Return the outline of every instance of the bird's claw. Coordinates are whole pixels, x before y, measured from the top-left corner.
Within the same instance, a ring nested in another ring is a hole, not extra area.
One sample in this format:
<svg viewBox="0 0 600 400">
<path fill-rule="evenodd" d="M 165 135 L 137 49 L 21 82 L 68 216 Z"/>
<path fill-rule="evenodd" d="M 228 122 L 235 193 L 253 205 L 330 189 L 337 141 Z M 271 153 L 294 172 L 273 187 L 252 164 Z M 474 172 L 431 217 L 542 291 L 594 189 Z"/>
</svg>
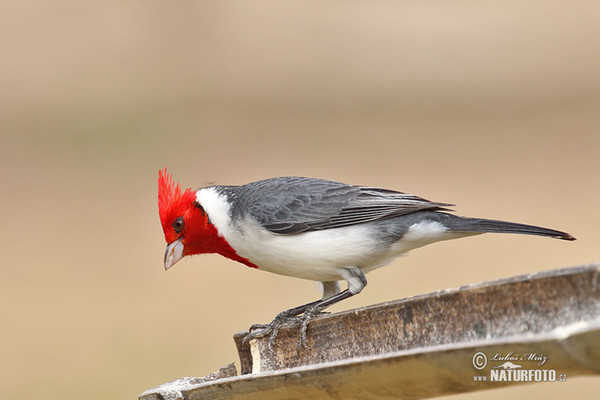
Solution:
<svg viewBox="0 0 600 400">
<path fill-rule="evenodd" d="M 324 309 L 318 305 L 308 308 L 302 315 L 299 319 L 300 325 L 300 331 L 298 345 L 298 349 L 304 348 L 307 349 L 312 349 L 307 343 L 307 333 L 308 325 L 312 318 L 318 315 L 323 314 L 327 314 L 321 310 Z"/>
<path fill-rule="evenodd" d="M 271 323 L 267 324 L 254 324 L 249 328 L 249 332 L 242 340 L 242 347 L 251 340 L 269 336 L 268 343 L 269 351 L 273 349 L 279 330 L 283 327 L 287 328 L 296 326 L 300 327 L 299 339 L 297 349 L 303 348 L 308 349 L 312 348 L 307 343 L 307 331 L 309 322 L 316 316 L 323 313 L 322 307 L 314 306 L 307 309 L 299 316 L 295 315 L 291 315 L 285 311 L 277 315 Z"/>
<path fill-rule="evenodd" d="M 295 316 L 290 316 L 280 313 L 275 317 L 271 323 L 267 324 L 254 324 L 249 328 L 249 332 L 242 340 L 242 346 L 245 346 L 251 340 L 269 336 L 268 344 L 269 350 L 272 350 L 277 336 L 281 327 L 291 327 L 297 325 L 299 322 L 299 318 Z"/>
</svg>

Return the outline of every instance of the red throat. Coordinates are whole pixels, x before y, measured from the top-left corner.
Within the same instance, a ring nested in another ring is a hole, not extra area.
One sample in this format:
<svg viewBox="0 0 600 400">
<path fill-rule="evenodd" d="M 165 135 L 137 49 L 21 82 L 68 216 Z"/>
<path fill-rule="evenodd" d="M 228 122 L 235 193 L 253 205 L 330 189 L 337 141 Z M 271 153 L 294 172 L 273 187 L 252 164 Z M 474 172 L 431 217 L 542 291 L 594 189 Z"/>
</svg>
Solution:
<svg viewBox="0 0 600 400">
<path fill-rule="evenodd" d="M 184 255 L 188 255 L 208 253 L 216 253 L 233 260 L 244 264 L 253 268 L 259 268 L 248 260 L 238 255 L 225 239 L 219 234 L 217 229 L 210 221 L 208 217 L 202 208 L 195 206 L 189 221 L 188 228 L 183 240 L 184 248 Z"/>
</svg>

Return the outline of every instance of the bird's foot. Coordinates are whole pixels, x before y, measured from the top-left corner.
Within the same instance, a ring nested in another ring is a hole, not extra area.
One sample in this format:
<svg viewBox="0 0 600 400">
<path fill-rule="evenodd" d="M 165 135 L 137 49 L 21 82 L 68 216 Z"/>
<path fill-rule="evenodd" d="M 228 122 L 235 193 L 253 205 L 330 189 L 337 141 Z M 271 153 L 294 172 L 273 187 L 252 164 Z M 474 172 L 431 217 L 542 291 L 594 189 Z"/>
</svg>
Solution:
<svg viewBox="0 0 600 400">
<path fill-rule="evenodd" d="M 249 329 L 249 333 L 241 341 L 243 346 L 251 340 L 269 336 L 268 346 L 271 351 L 281 328 L 289 328 L 299 326 L 300 330 L 298 348 L 311 348 L 307 344 L 307 330 L 310 320 L 314 317 L 321 314 L 326 314 L 322 311 L 324 307 L 321 307 L 317 304 L 305 310 L 303 314 L 299 316 L 295 313 L 289 312 L 294 310 L 286 310 L 276 316 L 270 324 L 254 324 Z"/>
<path fill-rule="evenodd" d="M 249 332 L 242 340 L 242 345 L 244 345 L 251 340 L 269 336 L 268 346 L 271 351 L 275 343 L 276 338 L 279 332 L 282 327 L 292 327 L 298 324 L 300 321 L 298 315 L 292 315 L 287 310 L 280 313 L 268 324 L 254 324 L 249 328 Z"/>
</svg>

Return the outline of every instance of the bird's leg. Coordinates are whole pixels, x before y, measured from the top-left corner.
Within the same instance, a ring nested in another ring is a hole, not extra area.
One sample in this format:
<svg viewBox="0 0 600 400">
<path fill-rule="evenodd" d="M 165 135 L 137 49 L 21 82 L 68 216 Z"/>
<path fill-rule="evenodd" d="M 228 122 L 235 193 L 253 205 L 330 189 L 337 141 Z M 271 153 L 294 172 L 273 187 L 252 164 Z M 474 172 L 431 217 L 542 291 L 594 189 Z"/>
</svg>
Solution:
<svg viewBox="0 0 600 400">
<path fill-rule="evenodd" d="M 301 347 L 310 348 L 306 343 L 307 341 L 306 334 L 309 322 L 315 316 L 323 312 L 323 310 L 330 306 L 348 298 L 354 295 L 349 289 L 347 289 L 331 297 L 319 301 L 315 304 L 307 308 L 304 312 L 302 316 L 298 318 L 300 325 L 300 335 L 298 345 L 299 349 Z"/>
<path fill-rule="evenodd" d="M 325 298 L 306 309 L 300 319 L 301 326 L 298 347 L 303 347 L 308 348 L 306 334 L 309 322 L 312 318 L 320 313 L 326 308 L 333 305 L 354 295 L 360 293 L 367 283 L 366 277 L 360 269 L 356 267 L 347 267 L 339 270 L 340 274 L 348 284 L 348 288 L 345 290 L 330 297 Z"/>
<path fill-rule="evenodd" d="M 286 310 L 278 314 L 270 324 L 255 324 L 250 327 L 250 331 L 242 340 L 243 345 L 250 340 L 270 335 L 268 345 L 271 350 L 280 328 L 284 326 L 289 326 L 300 325 L 300 335 L 298 347 L 303 347 L 308 348 L 307 343 L 306 332 L 310 321 L 313 317 L 323 312 L 326 308 L 352 296 L 359 293 L 363 289 L 367 282 L 365 277 L 358 267 L 348 267 L 340 270 L 340 274 L 348 283 L 348 289 L 328 297 Z M 335 284 L 336 291 L 338 286 Z"/>
<path fill-rule="evenodd" d="M 330 297 L 340 292 L 339 283 L 336 281 L 325 281 L 321 283 L 323 295 L 322 299 L 286 310 L 278 314 L 270 324 L 253 324 L 249 329 L 250 333 L 244 337 L 242 343 L 244 344 L 250 340 L 270 335 L 269 342 L 269 346 L 271 349 L 280 328 L 285 325 L 292 326 L 300 322 L 297 316 L 303 313 L 308 309 L 318 304 L 322 300 Z"/>
</svg>

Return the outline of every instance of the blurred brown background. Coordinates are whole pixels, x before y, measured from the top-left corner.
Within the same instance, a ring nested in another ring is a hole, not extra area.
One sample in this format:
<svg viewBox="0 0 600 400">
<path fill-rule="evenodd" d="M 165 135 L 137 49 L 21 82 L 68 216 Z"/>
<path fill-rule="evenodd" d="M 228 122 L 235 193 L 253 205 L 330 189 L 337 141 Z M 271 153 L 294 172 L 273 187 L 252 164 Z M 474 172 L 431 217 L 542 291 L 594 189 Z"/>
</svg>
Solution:
<svg viewBox="0 0 600 400">
<path fill-rule="evenodd" d="M 598 261 L 600 113 L 600 7 L 597 1 L 445 1 L 413 2 L 369 1 L 131 2 L 4 1 L 0 5 L 0 117 L 2 188 L 0 196 L 4 274 L 0 282 L 0 397 L 5 398 L 133 399 L 146 388 L 183 376 L 202 376 L 237 358 L 231 335 L 256 322 L 268 322 L 279 311 L 317 298 L 314 283 L 262 273 L 210 254 L 186 260 L 165 274 L 162 264 L 164 244 L 156 207 L 158 169 L 167 166 L 184 187 L 197 187 L 206 182 L 237 184 L 278 175 L 304 175 L 408 191 L 436 201 L 453 202 L 462 215 L 512 220 L 566 230 L 580 239 L 573 243 L 534 237 L 491 235 L 432 245 L 369 275 L 369 286 L 361 295 L 338 306 L 337 310 L 513 275 Z M 566 383 L 542 384 L 464 395 L 456 398 L 596 398 L 600 388 L 598 378 L 576 378 Z"/>
</svg>

